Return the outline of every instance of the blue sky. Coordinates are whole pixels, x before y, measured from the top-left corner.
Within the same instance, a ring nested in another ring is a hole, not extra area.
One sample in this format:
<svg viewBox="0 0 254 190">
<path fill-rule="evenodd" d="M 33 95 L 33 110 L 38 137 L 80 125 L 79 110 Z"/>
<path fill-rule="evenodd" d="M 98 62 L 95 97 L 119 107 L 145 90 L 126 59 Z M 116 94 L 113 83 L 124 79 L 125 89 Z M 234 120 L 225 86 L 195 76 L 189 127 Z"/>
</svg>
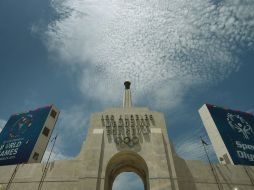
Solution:
<svg viewBox="0 0 254 190">
<path fill-rule="evenodd" d="M 148 2 L 144 0 L 119 1 L 97 0 L 54 0 L 50 1 L 28 0 L 23 1 L 11 0 L 2 0 L 0 4 L 0 117 L 1 128 L 12 113 L 28 110 L 53 103 L 62 111 L 55 131 L 59 136 L 55 150 L 55 159 L 71 158 L 77 155 L 85 138 L 89 124 L 89 117 L 92 112 L 101 111 L 108 107 L 122 106 L 123 81 L 128 80 L 132 82 L 133 101 L 135 106 L 148 106 L 151 110 L 162 111 L 165 115 L 169 136 L 179 155 L 186 159 L 196 159 L 206 161 L 199 139 L 200 134 L 209 142 L 197 110 L 205 103 L 209 103 L 249 112 L 254 113 L 254 90 L 253 86 L 254 78 L 254 2 L 250 0 L 227 0 L 221 1 L 191 0 Z M 215 154 L 209 145 L 209 153 L 213 161 L 216 162 Z"/>
</svg>

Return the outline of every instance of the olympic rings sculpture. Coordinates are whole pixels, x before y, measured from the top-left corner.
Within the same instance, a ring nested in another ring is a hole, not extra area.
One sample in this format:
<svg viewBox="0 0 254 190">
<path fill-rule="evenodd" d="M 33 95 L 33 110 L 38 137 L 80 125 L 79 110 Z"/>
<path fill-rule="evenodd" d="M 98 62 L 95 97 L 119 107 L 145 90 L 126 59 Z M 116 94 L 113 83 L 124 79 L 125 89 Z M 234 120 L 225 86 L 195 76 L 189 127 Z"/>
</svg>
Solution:
<svg viewBox="0 0 254 190">
<path fill-rule="evenodd" d="M 129 137 L 124 137 L 123 139 L 120 137 L 116 137 L 114 140 L 115 143 L 119 145 L 121 144 L 125 144 L 129 146 L 129 147 L 133 147 L 135 145 L 139 143 L 139 138 L 135 136 L 131 138 Z"/>
</svg>

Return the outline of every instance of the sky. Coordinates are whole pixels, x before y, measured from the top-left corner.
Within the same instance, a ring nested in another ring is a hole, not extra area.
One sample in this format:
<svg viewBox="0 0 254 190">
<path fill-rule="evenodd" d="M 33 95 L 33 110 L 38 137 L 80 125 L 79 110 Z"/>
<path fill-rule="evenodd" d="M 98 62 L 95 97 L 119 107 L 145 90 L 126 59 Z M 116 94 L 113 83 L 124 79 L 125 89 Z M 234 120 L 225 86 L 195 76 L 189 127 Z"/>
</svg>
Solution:
<svg viewBox="0 0 254 190">
<path fill-rule="evenodd" d="M 123 85 L 124 80 L 130 80 L 133 100 L 133 104 L 138 107 L 148 107 L 152 110 L 163 112 L 165 116 L 169 137 L 175 148 L 178 155 L 187 160 L 201 160 L 207 162 L 199 137 L 202 136 L 210 145 L 210 142 L 197 110 L 205 103 L 207 103 L 254 113 L 254 90 L 253 86 L 254 78 L 254 0 L 163 0 L 157 1 L 135 0 L 47 0 L 43 1 L 35 0 L 1 0 L 0 6 L 0 125 L 2 129 L 11 114 L 33 109 L 54 103 L 61 111 L 54 133 L 59 135 L 52 159 L 70 159 L 76 156 L 79 152 L 87 133 L 91 113 L 102 111 L 108 107 L 118 107 L 122 105 Z M 208 151 L 213 162 L 218 162 L 213 149 L 209 144 Z M 127 174 L 122 181 L 116 183 L 123 183 L 135 176 Z"/>
</svg>

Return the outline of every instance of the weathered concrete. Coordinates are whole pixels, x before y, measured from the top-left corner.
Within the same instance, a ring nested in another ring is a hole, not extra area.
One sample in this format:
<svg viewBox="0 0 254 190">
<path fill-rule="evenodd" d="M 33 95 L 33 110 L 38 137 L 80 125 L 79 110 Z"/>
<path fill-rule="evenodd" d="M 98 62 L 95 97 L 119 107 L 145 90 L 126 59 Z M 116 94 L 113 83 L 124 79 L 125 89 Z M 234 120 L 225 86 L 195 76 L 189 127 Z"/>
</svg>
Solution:
<svg viewBox="0 0 254 190">
<path fill-rule="evenodd" d="M 249 167 L 215 164 L 212 171 L 211 166 L 200 161 L 187 161 L 182 159 L 177 156 L 168 137 L 166 126 L 163 114 L 158 112 L 153 112 L 146 108 L 129 108 L 111 108 L 101 112 L 95 113 L 91 116 L 89 129 L 86 140 L 79 154 L 75 159 L 71 160 L 54 161 L 50 165 L 43 183 L 40 189 L 51 190 L 57 189 L 66 190 L 110 190 L 116 176 L 122 172 L 127 171 L 131 171 L 137 173 L 143 181 L 146 190 L 217 190 L 231 190 L 236 187 L 242 190 L 253 190 L 254 172 L 254 167 Z M 45 164 L 29 164 L 19 165 L 15 176 L 9 186 L 9 189 L 22 190 L 33 190 L 38 188 Z M 2 166 L 0 169 L 0 183 L 2 188 L 6 187 L 11 177 L 16 166 Z"/>
</svg>

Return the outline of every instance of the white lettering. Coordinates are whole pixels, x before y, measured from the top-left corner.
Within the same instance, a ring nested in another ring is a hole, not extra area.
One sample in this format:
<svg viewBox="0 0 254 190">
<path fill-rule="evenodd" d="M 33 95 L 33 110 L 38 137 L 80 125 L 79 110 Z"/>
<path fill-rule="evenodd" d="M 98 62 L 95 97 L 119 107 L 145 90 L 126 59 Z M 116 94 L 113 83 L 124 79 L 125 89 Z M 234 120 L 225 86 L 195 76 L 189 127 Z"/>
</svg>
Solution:
<svg viewBox="0 0 254 190">
<path fill-rule="evenodd" d="M 250 161 L 254 161 L 254 154 L 250 154 L 242 151 L 237 151 L 237 153 L 238 157 L 242 159 L 246 159 Z"/>
<path fill-rule="evenodd" d="M 3 150 L 1 153 L 0 151 L 0 155 L 1 157 L 5 156 L 9 156 L 17 154 L 18 148 L 13 149 Z"/>
<path fill-rule="evenodd" d="M 244 158 L 243 152 L 241 151 L 237 151 L 237 154 L 239 158 Z"/>
<path fill-rule="evenodd" d="M 22 141 L 17 141 L 15 142 L 7 143 L 5 147 L 5 149 L 9 149 L 16 148 L 20 147 L 22 143 Z"/>
<path fill-rule="evenodd" d="M 254 150 L 254 145 L 245 144 L 240 142 L 241 141 L 235 141 L 237 148 L 239 148 L 245 150 Z"/>
</svg>

